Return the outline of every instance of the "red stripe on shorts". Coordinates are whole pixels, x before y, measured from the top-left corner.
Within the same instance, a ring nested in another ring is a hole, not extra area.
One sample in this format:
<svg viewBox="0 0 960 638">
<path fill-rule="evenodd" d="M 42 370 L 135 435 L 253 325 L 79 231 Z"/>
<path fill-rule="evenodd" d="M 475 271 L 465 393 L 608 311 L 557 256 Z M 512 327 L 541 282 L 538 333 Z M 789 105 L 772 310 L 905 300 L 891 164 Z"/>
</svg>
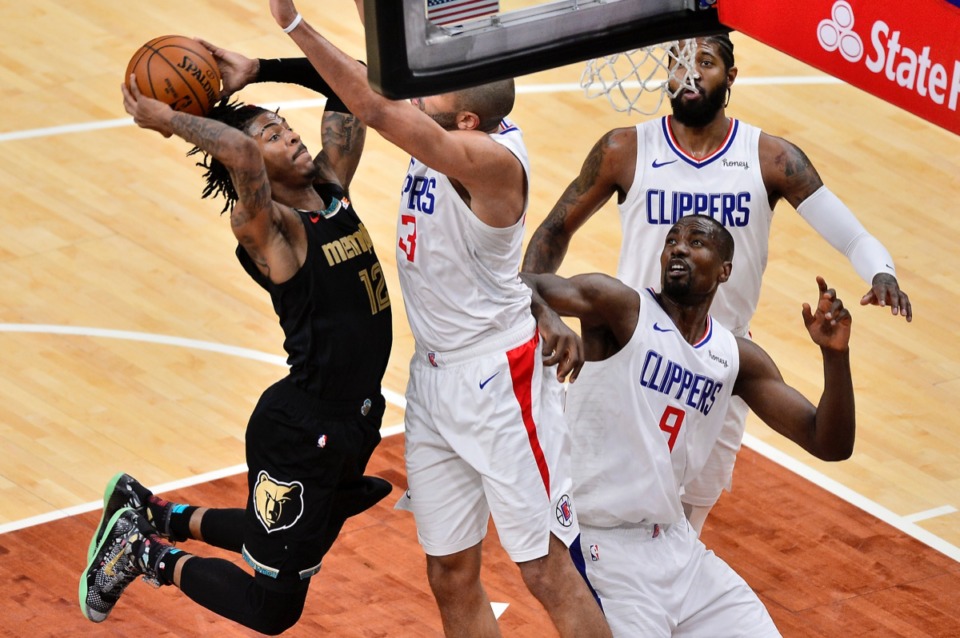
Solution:
<svg viewBox="0 0 960 638">
<path fill-rule="evenodd" d="M 536 424 L 533 419 L 532 410 L 532 382 L 539 341 L 539 332 L 530 341 L 508 352 L 507 356 L 510 368 L 514 391 L 521 409 L 522 417 L 532 451 L 538 467 L 549 498 L 550 494 L 549 475 L 549 470 L 537 435 Z"/>
</svg>

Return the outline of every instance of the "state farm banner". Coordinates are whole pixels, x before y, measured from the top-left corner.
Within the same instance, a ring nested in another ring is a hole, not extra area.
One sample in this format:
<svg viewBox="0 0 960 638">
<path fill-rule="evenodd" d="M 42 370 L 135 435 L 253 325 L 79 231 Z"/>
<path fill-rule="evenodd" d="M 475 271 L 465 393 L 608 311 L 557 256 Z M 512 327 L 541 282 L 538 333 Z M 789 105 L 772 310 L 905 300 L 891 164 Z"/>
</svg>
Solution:
<svg viewBox="0 0 960 638">
<path fill-rule="evenodd" d="M 720 0 L 717 4 L 722 23 L 960 135 L 960 0 L 751 0 Z"/>
</svg>

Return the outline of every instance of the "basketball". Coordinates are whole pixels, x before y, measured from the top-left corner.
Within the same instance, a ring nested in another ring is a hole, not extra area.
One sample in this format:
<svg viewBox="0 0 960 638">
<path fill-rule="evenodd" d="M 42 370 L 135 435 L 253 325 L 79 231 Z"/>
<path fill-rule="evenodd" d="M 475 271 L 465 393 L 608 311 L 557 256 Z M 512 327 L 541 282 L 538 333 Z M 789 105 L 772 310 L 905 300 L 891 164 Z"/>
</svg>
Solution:
<svg viewBox="0 0 960 638">
<path fill-rule="evenodd" d="M 190 38 L 168 34 L 151 40 L 138 49 L 131 59 L 126 69 L 125 82 L 129 87 L 129 76 L 134 73 L 138 89 L 142 94 L 169 104 L 175 110 L 199 116 L 206 115 L 220 98 L 221 76 L 215 58 L 202 44 Z"/>
</svg>

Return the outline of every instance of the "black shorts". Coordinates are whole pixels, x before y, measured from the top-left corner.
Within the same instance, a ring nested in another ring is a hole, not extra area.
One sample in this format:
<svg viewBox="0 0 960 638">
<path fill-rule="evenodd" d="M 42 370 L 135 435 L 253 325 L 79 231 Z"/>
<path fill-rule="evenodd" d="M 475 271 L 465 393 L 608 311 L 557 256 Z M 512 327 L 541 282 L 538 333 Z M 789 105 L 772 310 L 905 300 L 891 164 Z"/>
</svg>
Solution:
<svg viewBox="0 0 960 638">
<path fill-rule="evenodd" d="M 323 555 L 343 523 L 330 513 L 336 491 L 361 479 L 370 456 L 381 439 L 380 427 L 385 407 L 384 398 L 379 394 L 353 401 L 337 402 L 319 401 L 285 378 L 267 389 L 261 397 L 250 419 L 246 433 L 246 452 L 249 494 L 245 517 L 243 557 L 258 573 L 258 581 L 271 588 L 296 589 L 319 570 Z"/>
</svg>

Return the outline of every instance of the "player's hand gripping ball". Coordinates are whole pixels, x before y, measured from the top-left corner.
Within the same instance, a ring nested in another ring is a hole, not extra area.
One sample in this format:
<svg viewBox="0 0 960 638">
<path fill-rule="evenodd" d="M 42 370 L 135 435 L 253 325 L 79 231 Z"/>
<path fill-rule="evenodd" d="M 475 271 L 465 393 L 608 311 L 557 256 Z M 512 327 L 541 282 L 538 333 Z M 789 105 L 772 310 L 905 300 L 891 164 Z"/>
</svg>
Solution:
<svg viewBox="0 0 960 638">
<path fill-rule="evenodd" d="M 156 38 L 146 43 L 133 55 L 127 67 L 124 81 L 129 85 L 130 74 L 134 74 L 138 88 L 142 94 L 168 104 L 175 110 L 199 116 L 206 115 L 220 98 L 221 82 L 220 71 L 212 54 L 199 42 L 183 36 L 169 35 Z"/>
</svg>

